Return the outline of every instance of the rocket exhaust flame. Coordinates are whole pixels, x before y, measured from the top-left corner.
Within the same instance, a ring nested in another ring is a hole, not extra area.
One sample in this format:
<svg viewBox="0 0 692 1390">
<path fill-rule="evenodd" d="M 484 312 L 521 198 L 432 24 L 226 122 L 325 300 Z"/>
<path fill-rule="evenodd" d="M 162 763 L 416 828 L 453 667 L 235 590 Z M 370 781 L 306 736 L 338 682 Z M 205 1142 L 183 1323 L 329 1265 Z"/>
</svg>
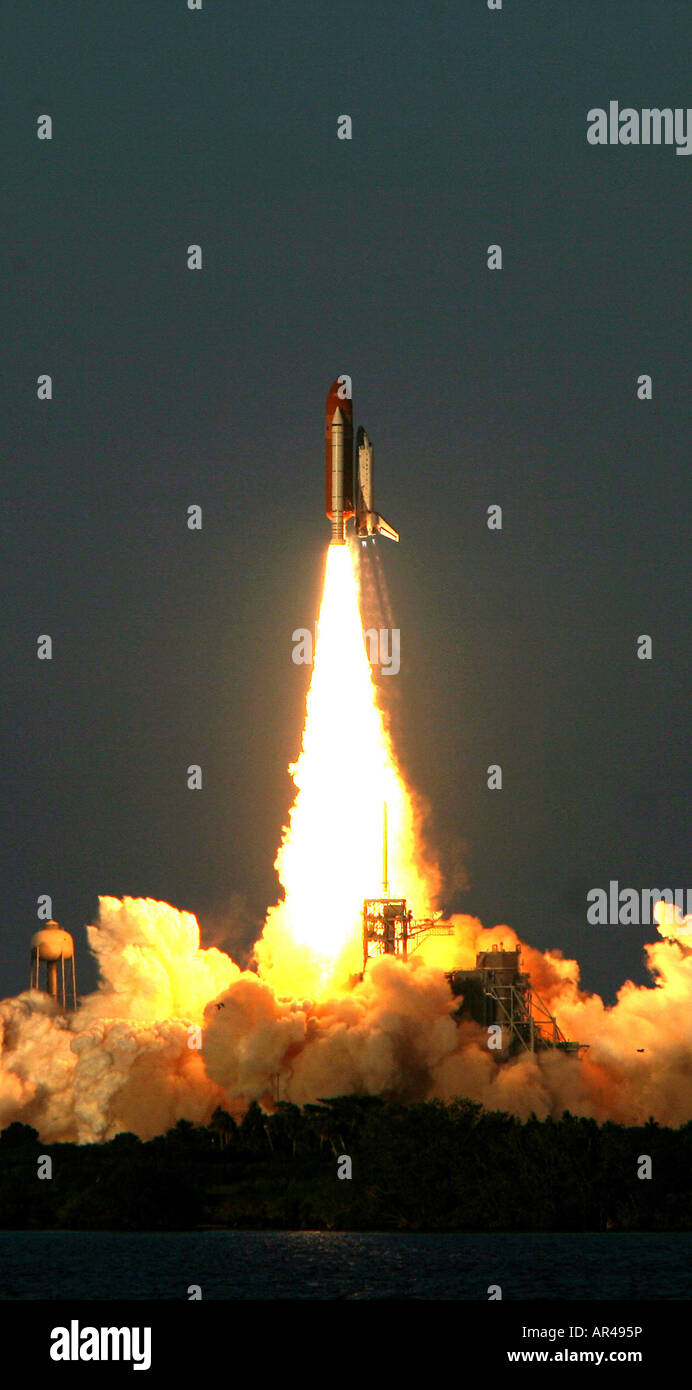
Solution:
<svg viewBox="0 0 692 1390">
<path fill-rule="evenodd" d="M 417 860 L 415 816 L 410 796 L 400 776 L 377 702 L 364 642 L 352 556 L 347 544 L 328 548 L 323 598 L 300 757 L 290 770 L 298 791 L 275 865 L 285 892 L 284 900 L 271 910 L 256 955 L 261 975 L 282 992 L 303 991 L 320 992 L 361 969 L 361 915 L 363 899 L 373 892 L 381 877 L 382 806 L 387 803 L 390 877 L 397 889 L 428 909 L 438 886 L 434 870 L 429 885 Z"/>
</svg>

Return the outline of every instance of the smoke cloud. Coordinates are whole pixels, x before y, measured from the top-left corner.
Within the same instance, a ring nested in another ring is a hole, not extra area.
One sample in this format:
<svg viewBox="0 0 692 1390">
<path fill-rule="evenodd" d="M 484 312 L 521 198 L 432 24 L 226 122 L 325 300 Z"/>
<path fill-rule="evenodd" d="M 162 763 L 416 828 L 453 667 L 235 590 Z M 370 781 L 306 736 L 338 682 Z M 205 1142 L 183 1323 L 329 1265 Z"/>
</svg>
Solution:
<svg viewBox="0 0 692 1390">
<path fill-rule="evenodd" d="M 201 947 L 196 917 L 153 900 L 102 897 L 97 922 L 86 929 L 101 981 L 74 1014 L 62 1015 L 49 997 L 34 990 L 0 1002 L 0 1128 L 17 1119 L 36 1127 L 44 1140 L 100 1141 L 128 1129 L 147 1139 L 184 1119 L 205 1123 L 219 1104 L 239 1116 L 255 1098 L 270 1109 L 278 1098 L 300 1104 L 344 1093 L 365 1093 L 403 1100 L 464 1096 L 519 1116 L 558 1117 L 563 1111 L 631 1125 L 653 1118 L 676 1127 L 692 1118 L 692 947 L 669 935 L 645 947 L 651 987 L 624 983 L 612 1008 L 580 989 L 578 963 L 522 945 L 522 965 L 567 1036 L 589 1046 L 582 1059 L 548 1051 L 499 1063 L 488 1049 L 485 1031 L 469 1020 L 458 1024 L 444 969 L 474 967 L 476 952 L 500 941 L 513 948 L 518 938 L 508 925 L 486 930 L 474 917 L 454 917 L 452 938 L 432 938 L 408 963 L 386 956 L 371 962 L 363 980 L 313 999 L 282 997 L 267 979 L 238 967 L 222 950 Z"/>
</svg>

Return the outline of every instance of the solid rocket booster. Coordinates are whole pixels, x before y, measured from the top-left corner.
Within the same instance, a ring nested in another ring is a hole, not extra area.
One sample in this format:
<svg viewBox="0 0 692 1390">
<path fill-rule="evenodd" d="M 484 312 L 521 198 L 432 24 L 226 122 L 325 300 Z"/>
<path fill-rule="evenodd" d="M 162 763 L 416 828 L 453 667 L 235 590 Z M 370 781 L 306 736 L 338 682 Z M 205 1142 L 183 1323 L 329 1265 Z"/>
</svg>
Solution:
<svg viewBox="0 0 692 1390">
<path fill-rule="evenodd" d="M 395 541 L 399 541 L 399 535 L 374 509 L 374 480 L 373 447 L 362 427 L 358 430 L 354 477 L 352 400 L 344 395 L 345 380 L 341 377 L 332 384 L 327 398 L 326 419 L 326 513 L 332 524 L 332 544 L 346 543 L 346 522 L 354 516 L 357 537 L 366 538 L 379 533 Z"/>
</svg>

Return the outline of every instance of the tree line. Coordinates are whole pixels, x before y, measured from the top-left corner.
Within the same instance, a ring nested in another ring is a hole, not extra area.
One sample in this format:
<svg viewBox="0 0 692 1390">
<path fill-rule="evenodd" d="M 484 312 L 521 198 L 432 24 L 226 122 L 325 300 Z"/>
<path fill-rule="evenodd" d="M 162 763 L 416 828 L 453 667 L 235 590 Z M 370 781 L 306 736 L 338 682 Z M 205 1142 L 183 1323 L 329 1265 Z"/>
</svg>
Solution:
<svg viewBox="0 0 692 1390">
<path fill-rule="evenodd" d="M 518 1119 L 462 1099 L 449 1104 L 433 1100 L 406 1106 L 371 1097 L 343 1096 L 300 1107 L 282 1101 L 271 1114 L 252 1103 L 240 1123 L 218 1108 L 207 1126 L 181 1120 L 173 1129 L 146 1142 L 127 1132 L 101 1144 L 45 1143 L 30 1126 L 14 1122 L 0 1134 L 0 1227 L 6 1229 L 174 1230 L 211 1228 L 442 1231 L 692 1230 L 692 1123 L 670 1130 L 651 1120 L 639 1127 L 603 1124 L 565 1112 L 559 1120 Z M 51 1177 L 37 1175 L 49 1165 Z"/>
</svg>

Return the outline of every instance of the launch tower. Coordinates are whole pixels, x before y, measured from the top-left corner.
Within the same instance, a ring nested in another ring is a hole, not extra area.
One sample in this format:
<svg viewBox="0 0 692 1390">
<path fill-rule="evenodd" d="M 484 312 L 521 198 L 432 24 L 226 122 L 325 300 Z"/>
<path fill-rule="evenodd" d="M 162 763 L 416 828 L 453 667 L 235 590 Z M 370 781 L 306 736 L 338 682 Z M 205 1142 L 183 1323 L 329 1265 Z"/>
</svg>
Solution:
<svg viewBox="0 0 692 1390">
<path fill-rule="evenodd" d="M 578 1053 L 584 1046 L 566 1039 L 548 1008 L 532 987 L 528 974 L 522 972 L 519 945 L 513 950 L 505 950 L 503 942 L 477 954 L 475 969 L 450 971 L 447 976 L 453 994 L 461 999 L 456 1017 L 460 1020 L 466 1015 L 486 1028 L 500 1025 L 502 1046 L 494 1053 L 500 1061 L 521 1051 L 534 1052 L 551 1048 L 572 1054 Z"/>
</svg>

